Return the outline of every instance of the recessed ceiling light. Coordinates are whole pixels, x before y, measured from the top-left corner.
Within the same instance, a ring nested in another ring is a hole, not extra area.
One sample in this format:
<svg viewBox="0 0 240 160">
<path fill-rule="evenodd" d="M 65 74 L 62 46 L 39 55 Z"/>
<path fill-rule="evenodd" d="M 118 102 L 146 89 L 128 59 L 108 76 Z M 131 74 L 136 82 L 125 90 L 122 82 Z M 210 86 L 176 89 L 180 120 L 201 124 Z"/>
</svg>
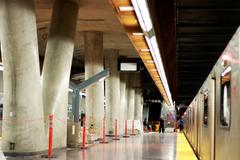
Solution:
<svg viewBox="0 0 240 160">
<path fill-rule="evenodd" d="M 134 36 L 143 36 L 145 34 L 140 32 L 139 32 L 135 32 L 131 34 Z"/>
<path fill-rule="evenodd" d="M 119 10 L 123 12 L 126 11 L 133 11 L 135 9 L 131 6 L 119 6 Z"/>
<path fill-rule="evenodd" d="M 151 71 L 157 71 L 157 69 L 151 69 Z"/>
<path fill-rule="evenodd" d="M 154 61 L 152 60 L 148 60 L 147 63 L 154 63 Z"/>
<path fill-rule="evenodd" d="M 151 50 L 147 49 L 142 49 L 139 51 L 144 52 L 149 52 Z"/>
</svg>

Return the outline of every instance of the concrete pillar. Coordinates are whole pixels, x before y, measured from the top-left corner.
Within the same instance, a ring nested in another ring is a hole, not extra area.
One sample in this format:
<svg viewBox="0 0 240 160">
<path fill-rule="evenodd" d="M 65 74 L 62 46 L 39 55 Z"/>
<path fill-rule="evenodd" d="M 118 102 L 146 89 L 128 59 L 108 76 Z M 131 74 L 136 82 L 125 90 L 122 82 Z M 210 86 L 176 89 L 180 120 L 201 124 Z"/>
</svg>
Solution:
<svg viewBox="0 0 240 160">
<path fill-rule="evenodd" d="M 92 124 L 93 126 L 92 127 L 95 133 L 97 139 L 102 137 L 102 126 L 104 114 L 104 83 L 105 82 L 101 81 L 91 86 L 86 89 L 86 124 L 88 129 Z M 87 31 L 89 32 L 84 32 L 85 60 L 85 78 L 87 79 L 102 71 L 103 71 L 104 67 L 103 66 L 103 34 L 102 32 L 92 31 Z"/>
<path fill-rule="evenodd" d="M 143 123 L 142 119 L 143 115 L 143 105 L 142 90 L 140 88 L 136 88 L 135 91 L 135 113 L 134 118 L 135 116 L 135 122 L 137 123 L 136 128 L 138 132 L 138 133 L 142 133 L 143 131 Z"/>
<path fill-rule="evenodd" d="M 124 133 L 125 121 L 126 119 L 127 121 L 127 102 L 126 97 L 127 99 L 126 94 L 127 96 L 126 91 L 127 93 L 126 86 L 126 75 L 125 73 L 121 73 L 120 76 L 120 109 L 119 113 L 120 117 L 120 123 L 121 121 L 120 126 L 119 133 L 122 134 Z"/>
<path fill-rule="evenodd" d="M 54 133 L 53 147 L 55 148 L 66 147 L 67 120 L 68 93 L 69 82 L 71 67 L 74 48 L 74 40 L 76 29 L 78 14 L 78 10 L 79 6 L 77 2 L 73 0 L 56 0 L 54 4 L 51 27 L 47 45 L 44 63 L 42 77 L 44 108 L 45 121 L 48 125 L 48 120 L 49 114 L 54 114 Z"/>
<path fill-rule="evenodd" d="M 136 88 L 135 91 L 135 117 L 134 115 L 135 119 L 136 120 L 140 120 L 142 123 L 143 109 L 143 105 L 142 90 L 140 88 Z"/>
<path fill-rule="evenodd" d="M 34 1 L 28 0 L 0 0 L 0 7 L 1 12 L 0 23 L 0 35 L 4 69 L 4 99 L 3 122 L 2 145 L 2 150 L 5 152 L 19 154 L 27 154 L 34 153 L 45 150 L 47 145 L 44 140 L 45 139 L 44 130 L 44 120 L 42 98 L 42 93 L 40 79 L 39 56 L 38 51 L 36 19 L 34 9 Z"/>
<path fill-rule="evenodd" d="M 119 131 L 120 115 L 120 75 L 118 69 L 118 60 L 119 54 L 117 50 L 110 50 L 112 51 L 107 51 L 105 55 L 105 68 L 109 68 L 110 70 L 110 76 L 106 79 L 105 83 L 106 89 L 106 133 L 110 135 L 112 135 L 114 134 L 115 122 L 116 119 L 118 124 L 117 125 Z"/>
<path fill-rule="evenodd" d="M 131 88 L 131 82 L 128 87 L 128 111 L 127 116 L 128 120 L 134 120 L 135 106 L 135 90 L 132 86 Z M 129 80 L 128 78 L 129 82 L 131 80 L 130 77 L 131 76 L 128 76 Z"/>
</svg>

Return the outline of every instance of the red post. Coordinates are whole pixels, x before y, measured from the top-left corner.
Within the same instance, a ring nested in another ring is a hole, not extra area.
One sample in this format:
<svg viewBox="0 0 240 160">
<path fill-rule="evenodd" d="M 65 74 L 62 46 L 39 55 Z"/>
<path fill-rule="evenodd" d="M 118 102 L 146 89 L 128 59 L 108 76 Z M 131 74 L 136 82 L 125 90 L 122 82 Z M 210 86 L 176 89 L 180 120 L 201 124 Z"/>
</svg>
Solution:
<svg viewBox="0 0 240 160">
<path fill-rule="evenodd" d="M 132 135 L 134 135 L 134 120 L 132 120 Z"/>
<path fill-rule="evenodd" d="M 129 137 L 127 134 L 127 120 L 125 120 L 125 132 L 123 137 L 125 138 Z"/>
<path fill-rule="evenodd" d="M 103 123 L 103 143 L 107 142 L 106 141 L 105 132 L 105 116 L 104 114 Z"/>
<path fill-rule="evenodd" d="M 125 136 L 127 136 L 127 120 L 125 120 Z"/>
<path fill-rule="evenodd" d="M 83 120 L 83 131 L 82 144 L 82 149 L 85 149 L 86 139 L 86 118 L 84 115 Z"/>
<path fill-rule="evenodd" d="M 174 121 L 174 132 L 178 131 L 177 130 L 177 123 L 175 119 Z"/>
<path fill-rule="evenodd" d="M 49 117 L 49 136 L 48 151 L 48 157 L 51 158 L 52 158 L 52 149 L 53 135 L 53 114 L 50 114 Z"/>
<path fill-rule="evenodd" d="M 115 120 L 115 139 L 117 139 L 117 120 Z"/>
<path fill-rule="evenodd" d="M 118 128 L 117 130 L 118 126 L 118 123 L 116 119 L 115 122 L 115 129 L 114 133 L 115 135 L 113 139 L 114 140 L 120 140 L 118 137 Z"/>
</svg>

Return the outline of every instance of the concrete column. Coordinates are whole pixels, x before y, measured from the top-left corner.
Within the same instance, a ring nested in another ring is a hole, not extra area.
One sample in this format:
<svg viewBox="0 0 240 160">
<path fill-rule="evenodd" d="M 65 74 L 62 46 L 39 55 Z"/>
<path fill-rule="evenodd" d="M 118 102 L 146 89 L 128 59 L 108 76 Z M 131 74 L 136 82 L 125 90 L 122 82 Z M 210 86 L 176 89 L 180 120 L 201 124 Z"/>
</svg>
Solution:
<svg viewBox="0 0 240 160">
<path fill-rule="evenodd" d="M 53 147 L 55 148 L 66 147 L 67 119 L 68 93 L 70 74 L 73 54 L 74 48 L 74 40 L 76 29 L 78 14 L 78 10 L 79 6 L 77 2 L 73 0 L 56 0 L 54 4 L 51 27 L 47 45 L 44 63 L 42 77 L 44 108 L 45 121 L 48 125 L 48 120 L 49 114 L 54 114 L 54 141 L 53 139 L 54 144 Z"/>
<path fill-rule="evenodd" d="M 134 115 L 136 122 L 137 123 L 136 128 L 138 131 L 138 133 L 142 133 L 143 131 L 143 125 L 142 127 L 143 121 L 142 122 L 143 112 L 143 105 L 142 101 L 143 103 L 142 96 L 142 90 L 140 88 L 136 88 L 135 91 L 135 115 Z"/>
<path fill-rule="evenodd" d="M 127 99 L 126 94 L 127 90 L 126 89 L 126 74 L 122 73 L 120 75 L 120 109 L 119 113 L 120 117 L 120 123 L 121 121 L 120 126 L 119 133 L 122 134 L 124 133 L 125 121 L 126 119 L 127 121 L 127 102 L 126 97 Z"/>
<path fill-rule="evenodd" d="M 130 84 L 128 86 L 128 111 L 127 116 L 128 120 L 134 120 L 135 106 L 135 90 L 132 86 L 131 88 L 131 83 L 129 82 Z M 127 77 L 129 78 L 128 81 L 132 81 L 131 80 L 130 76 Z"/>
<path fill-rule="evenodd" d="M 102 125 L 104 114 L 104 83 L 105 82 L 101 81 L 91 86 L 86 89 L 86 124 L 88 129 L 92 125 L 93 129 L 95 132 L 96 138 L 101 138 L 102 136 Z M 104 70 L 103 63 L 103 34 L 102 32 L 92 31 L 87 31 L 89 32 L 84 32 L 85 52 L 85 78 L 87 79 L 96 74 Z"/>
<path fill-rule="evenodd" d="M 2 145 L 2 150 L 5 152 L 19 154 L 29 154 L 45 150 L 47 145 L 44 140 L 45 139 L 44 130 L 44 121 L 41 86 L 40 79 L 39 56 L 38 51 L 36 19 L 34 9 L 34 1 L 28 0 L 0 0 L 0 33 L 1 45 L 4 68 L 4 99 L 3 122 Z M 10 143 L 12 144 L 10 148 Z"/>
<path fill-rule="evenodd" d="M 105 83 L 106 89 L 106 133 L 110 135 L 114 135 L 115 121 L 116 119 L 118 123 L 118 129 L 119 131 L 120 115 L 120 75 L 118 69 L 118 60 L 119 54 L 117 50 L 110 50 L 112 51 L 107 51 L 105 55 L 105 68 L 109 68 L 110 70 L 110 76 L 106 79 Z"/>
<path fill-rule="evenodd" d="M 143 109 L 143 105 L 142 94 L 142 90 L 140 88 L 136 88 L 135 91 L 135 117 L 134 115 L 135 119 L 136 120 L 140 120 L 142 123 Z"/>
</svg>

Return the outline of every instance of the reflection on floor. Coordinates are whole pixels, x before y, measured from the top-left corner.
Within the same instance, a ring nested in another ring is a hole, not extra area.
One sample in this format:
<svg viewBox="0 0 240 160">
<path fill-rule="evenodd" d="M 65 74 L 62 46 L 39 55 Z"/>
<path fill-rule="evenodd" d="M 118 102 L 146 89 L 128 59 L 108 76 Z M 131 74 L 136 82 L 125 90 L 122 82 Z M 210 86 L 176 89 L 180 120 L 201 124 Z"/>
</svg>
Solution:
<svg viewBox="0 0 240 160">
<path fill-rule="evenodd" d="M 75 149 L 69 149 L 60 153 L 53 159 L 62 160 L 195 160 L 196 158 L 193 153 L 183 134 L 178 133 L 166 133 L 162 134 L 156 133 L 149 133 L 145 134 L 132 137 L 123 139 L 122 137 L 120 141 L 112 141 L 107 144 L 97 144 L 92 146 L 85 150 Z M 22 160 L 27 158 L 8 158 L 8 160 Z M 41 159 L 34 158 L 34 160 L 39 160 Z"/>
</svg>

